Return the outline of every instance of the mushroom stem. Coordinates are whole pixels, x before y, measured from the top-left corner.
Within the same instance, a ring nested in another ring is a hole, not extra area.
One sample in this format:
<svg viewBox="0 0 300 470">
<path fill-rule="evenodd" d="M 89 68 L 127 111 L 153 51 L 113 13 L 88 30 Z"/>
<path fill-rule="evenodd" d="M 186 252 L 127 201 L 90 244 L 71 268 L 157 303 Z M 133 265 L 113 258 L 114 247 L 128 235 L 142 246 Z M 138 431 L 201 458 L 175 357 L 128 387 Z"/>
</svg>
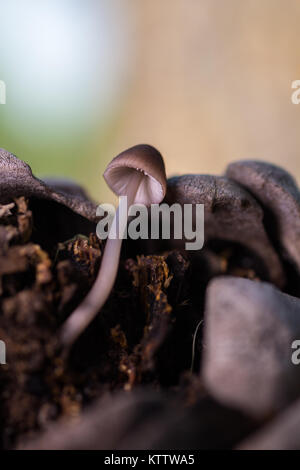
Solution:
<svg viewBox="0 0 300 470">
<path fill-rule="evenodd" d="M 125 232 L 128 215 L 126 210 L 124 210 L 124 201 L 121 200 L 116 212 L 104 250 L 100 268 L 95 283 L 84 300 L 73 312 L 62 326 L 60 337 L 62 344 L 66 346 L 71 346 L 78 337 L 92 321 L 107 300 L 116 280 L 122 243 L 122 236 Z M 128 210 L 133 203 L 142 179 L 142 172 L 136 172 L 132 178 L 127 193 L 127 199 L 126 203 Z M 116 238 L 110 238 L 112 233 L 115 234 Z"/>
</svg>

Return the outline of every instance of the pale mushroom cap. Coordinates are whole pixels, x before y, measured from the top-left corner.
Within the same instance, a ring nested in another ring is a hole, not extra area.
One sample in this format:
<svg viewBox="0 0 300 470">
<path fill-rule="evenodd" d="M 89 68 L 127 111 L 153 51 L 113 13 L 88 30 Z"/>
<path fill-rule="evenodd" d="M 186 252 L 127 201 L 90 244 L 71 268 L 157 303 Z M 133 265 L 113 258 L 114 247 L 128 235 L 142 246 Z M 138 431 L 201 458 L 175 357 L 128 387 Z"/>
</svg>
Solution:
<svg viewBox="0 0 300 470">
<path fill-rule="evenodd" d="M 113 192 L 119 196 L 126 196 L 127 194 L 129 185 L 135 185 L 138 180 L 140 180 L 134 200 L 134 204 L 143 204 L 148 206 L 151 204 L 159 204 L 164 198 L 166 191 L 166 175 L 164 162 L 160 153 L 153 147 L 149 145 L 137 145 L 123 152 L 113 159 L 106 169 L 103 176 L 106 182 Z M 142 172 L 144 178 L 140 178 Z"/>
</svg>

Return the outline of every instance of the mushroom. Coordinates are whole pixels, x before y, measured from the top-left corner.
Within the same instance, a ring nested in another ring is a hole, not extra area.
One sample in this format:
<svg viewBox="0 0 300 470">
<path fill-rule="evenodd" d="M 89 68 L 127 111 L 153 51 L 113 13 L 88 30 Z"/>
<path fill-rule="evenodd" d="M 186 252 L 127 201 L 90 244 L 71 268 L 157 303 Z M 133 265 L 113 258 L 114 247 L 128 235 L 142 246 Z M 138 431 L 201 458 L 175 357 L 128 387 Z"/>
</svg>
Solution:
<svg viewBox="0 0 300 470">
<path fill-rule="evenodd" d="M 113 159 L 106 169 L 103 176 L 108 185 L 117 196 L 127 196 L 127 206 L 129 207 L 134 204 L 143 204 L 147 206 L 160 203 L 164 198 L 166 191 L 166 176 L 164 163 L 161 155 L 154 147 L 147 145 L 137 145 L 123 152 Z M 107 240 L 98 274 L 95 283 L 85 299 L 75 310 L 66 321 L 62 327 L 61 336 L 62 344 L 69 347 L 90 323 L 105 303 L 113 287 L 117 274 L 122 242 L 122 236 L 114 238 L 110 236 Z M 120 232 L 117 228 L 125 231 L 128 214 L 124 214 L 121 203 L 115 214 L 110 231 L 110 235 L 112 230 L 116 233 Z"/>
</svg>

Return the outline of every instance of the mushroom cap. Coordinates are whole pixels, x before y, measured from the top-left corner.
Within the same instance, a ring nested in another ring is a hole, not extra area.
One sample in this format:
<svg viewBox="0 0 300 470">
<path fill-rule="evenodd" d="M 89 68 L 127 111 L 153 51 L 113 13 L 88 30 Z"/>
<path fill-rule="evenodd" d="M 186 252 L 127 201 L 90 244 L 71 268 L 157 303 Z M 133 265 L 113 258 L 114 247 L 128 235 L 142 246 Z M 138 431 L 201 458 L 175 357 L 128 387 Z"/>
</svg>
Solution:
<svg viewBox="0 0 300 470">
<path fill-rule="evenodd" d="M 159 151 L 150 145 L 142 144 L 130 148 L 124 151 L 113 159 L 107 167 L 103 175 L 106 182 L 113 192 L 119 196 L 126 196 L 130 187 L 138 186 L 134 199 L 134 203 L 147 205 L 160 203 L 164 198 L 166 191 L 166 175 L 164 161 Z M 141 173 L 143 176 L 141 179 Z"/>
</svg>

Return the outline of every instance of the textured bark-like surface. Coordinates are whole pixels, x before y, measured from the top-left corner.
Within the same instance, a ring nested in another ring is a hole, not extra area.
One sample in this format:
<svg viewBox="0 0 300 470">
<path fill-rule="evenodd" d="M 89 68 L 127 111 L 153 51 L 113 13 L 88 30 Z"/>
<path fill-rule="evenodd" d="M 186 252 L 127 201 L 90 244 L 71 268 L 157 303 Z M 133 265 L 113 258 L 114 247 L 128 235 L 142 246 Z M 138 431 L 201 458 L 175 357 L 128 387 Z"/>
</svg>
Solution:
<svg viewBox="0 0 300 470">
<path fill-rule="evenodd" d="M 237 243 L 244 246 L 261 260 L 266 271 L 266 276 L 276 285 L 283 287 L 286 279 L 278 256 L 265 230 L 263 222 L 264 214 L 262 208 L 252 196 L 244 189 L 227 178 L 208 175 L 185 175 L 169 179 L 166 200 L 169 204 L 177 203 L 184 204 L 205 204 L 205 242 L 212 240 L 219 240 Z"/>
<path fill-rule="evenodd" d="M 33 176 L 31 169 L 27 164 L 9 152 L 4 149 L 0 149 L 0 171 L 1 175 L 0 194 L 0 202 L 4 203 L 16 197 L 21 196 L 52 201 L 67 207 L 79 215 L 86 218 L 91 221 L 96 222 L 96 205 L 87 197 L 82 189 L 73 183 L 69 184 L 65 182 L 50 181 L 50 186 Z"/>
<path fill-rule="evenodd" d="M 82 188 L 74 183 L 65 181 L 50 181 L 50 186 L 34 177 L 30 168 L 27 164 L 12 154 L 3 149 L 0 149 L 0 203 L 5 204 L 20 196 L 30 199 L 30 208 L 35 213 L 34 224 L 32 234 L 32 241 L 36 242 L 49 251 L 55 244 L 71 238 L 77 234 L 90 235 L 88 234 L 95 231 L 95 224 L 97 220 L 96 213 L 96 204 L 89 199 Z"/>
<path fill-rule="evenodd" d="M 265 212 L 265 219 L 273 238 L 277 243 L 278 248 L 282 249 L 284 254 L 300 273 L 300 194 L 299 189 L 295 181 L 291 175 L 283 169 L 272 164 L 258 161 L 239 161 L 229 165 L 226 172 L 227 176 L 249 190 L 254 196 L 263 205 Z"/>
</svg>

